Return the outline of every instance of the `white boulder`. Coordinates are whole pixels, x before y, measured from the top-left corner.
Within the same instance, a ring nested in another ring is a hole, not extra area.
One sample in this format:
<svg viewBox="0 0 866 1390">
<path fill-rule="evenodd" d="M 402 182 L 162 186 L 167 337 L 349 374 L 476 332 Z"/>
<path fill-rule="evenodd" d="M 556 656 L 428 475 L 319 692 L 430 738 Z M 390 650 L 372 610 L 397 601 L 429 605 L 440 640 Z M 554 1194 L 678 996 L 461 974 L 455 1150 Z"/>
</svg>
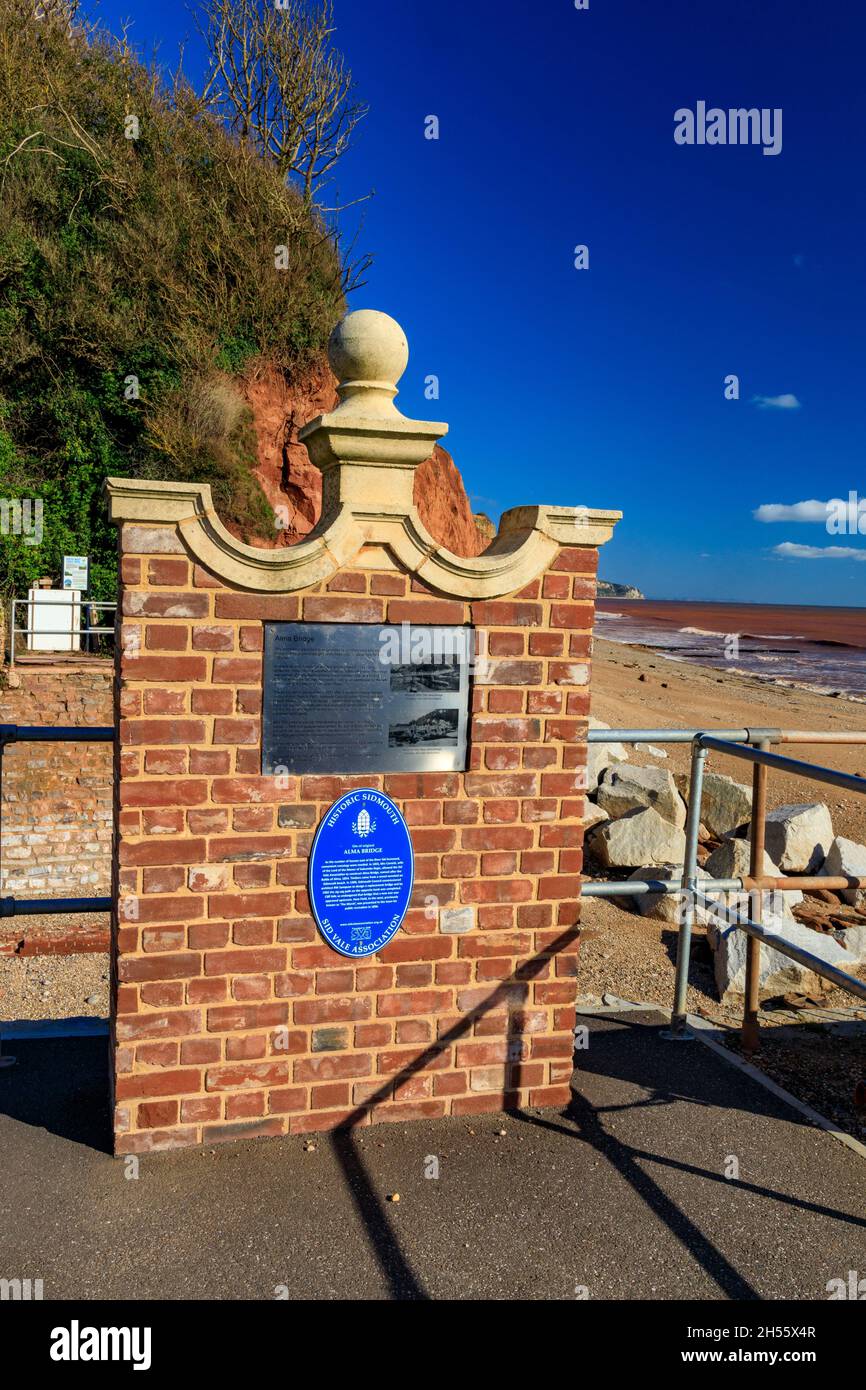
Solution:
<svg viewBox="0 0 866 1390">
<path fill-rule="evenodd" d="M 731 833 L 750 820 L 752 803 L 751 788 L 735 781 L 731 777 L 716 773 L 706 773 L 704 777 L 701 804 L 701 820 L 713 835 L 721 837 Z"/>
<path fill-rule="evenodd" d="M 714 972 L 720 999 L 725 1003 L 739 1003 L 744 999 L 748 937 L 744 932 L 733 926 L 725 928 L 710 926 L 707 935 L 714 952 Z M 759 979 L 759 993 L 762 1000 L 790 993 L 815 994 L 827 986 L 815 973 L 769 946 L 762 945 Z M 834 966 L 850 970 L 853 957 L 830 935 L 817 932 L 794 922 L 769 919 L 764 924 L 769 930 Z"/>
<path fill-rule="evenodd" d="M 841 836 L 836 836 L 829 848 L 821 872 L 823 876 L 835 877 L 841 876 L 866 878 L 866 846 Z M 866 905 L 866 889 L 851 888 L 839 890 L 842 900 L 854 906 Z"/>
<path fill-rule="evenodd" d="M 859 923 L 835 933 L 835 939 L 845 948 L 847 957 L 847 968 L 866 963 L 866 923 Z"/>
<path fill-rule="evenodd" d="M 590 842 L 592 852 L 606 868 L 633 868 L 638 865 L 659 866 L 682 863 L 685 855 L 685 833 L 655 811 L 650 808 L 631 811 L 616 820 L 610 820 L 593 832 Z"/>
<path fill-rule="evenodd" d="M 684 897 L 681 893 L 653 893 L 636 895 L 632 901 L 642 915 L 677 926 L 681 924 L 683 917 Z M 639 880 L 656 880 L 680 883 L 683 871 L 682 865 L 665 864 L 659 867 L 654 866 L 637 869 L 630 877 Z M 711 911 L 699 901 L 696 906 L 696 922 L 706 927 L 711 916 Z M 698 875 L 699 885 L 711 884 L 712 875 L 700 869 Z"/>
<path fill-rule="evenodd" d="M 673 776 L 665 770 L 653 767 L 629 767 L 607 768 L 598 786 L 597 801 L 614 819 L 631 811 L 650 808 L 680 830 L 686 823 L 686 808 L 677 790 Z"/>
<path fill-rule="evenodd" d="M 751 848 L 749 840 L 727 839 L 707 859 L 705 867 L 710 874 L 719 879 L 749 877 Z M 791 907 L 803 901 L 803 893 L 797 889 L 788 892 L 769 895 L 773 900 L 781 903 L 783 917 L 792 917 Z M 781 871 L 764 850 L 762 864 L 762 874 L 772 877 L 781 877 Z"/>
<path fill-rule="evenodd" d="M 769 813 L 766 820 L 765 837 L 766 850 L 784 873 L 817 874 L 831 847 L 834 838 L 830 812 L 824 803 L 782 806 Z"/>
<path fill-rule="evenodd" d="M 607 822 L 610 818 L 606 810 L 587 799 L 584 805 L 584 811 L 582 820 L 585 836 L 598 826 Z"/>
<path fill-rule="evenodd" d="M 707 860 L 706 867 L 716 878 L 734 878 L 748 876 L 750 871 L 750 857 L 751 849 L 749 840 L 728 838 L 720 846 L 714 850 Z M 762 870 L 767 875 L 778 876 L 781 872 L 765 850 L 763 855 Z"/>
<path fill-rule="evenodd" d="M 589 743 L 587 753 L 587 792 L 594 792 L 605 769 L 613 764 L 627 762 L 627 751 L 624 745 L 618 742 L 608 743 Z M 588 723 L 590 729 L 610 730 L 610 725 L 590 716 Z"/>
</svg>

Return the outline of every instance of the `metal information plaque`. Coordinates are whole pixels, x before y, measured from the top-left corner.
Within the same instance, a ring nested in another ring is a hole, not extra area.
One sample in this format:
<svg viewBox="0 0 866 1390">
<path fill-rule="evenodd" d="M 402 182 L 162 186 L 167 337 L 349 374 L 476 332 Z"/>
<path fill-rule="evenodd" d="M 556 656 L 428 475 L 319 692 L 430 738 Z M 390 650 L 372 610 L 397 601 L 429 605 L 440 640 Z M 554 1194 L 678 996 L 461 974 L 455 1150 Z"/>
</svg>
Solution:
<svg viewBox="0 0 866 1390">
<path fill-rule="evenodd" d="M 377 953 L 391 940 L 405 917 L 413 889 L 413 850 L 408 826 L 394 801 L 376 789 L 364 788 L 349 792 L 331 806 L 319 826 L 310 855 L 309 891 L 312 910 L 321 934 L 335 950 L 346 956 L 361 957 Z"/>
<path fill-rule="evenodd" d="M 263 774 L 331 774 L 465 769 L 473 629 L 466 627 L 428 627 L 416 625 L 316 624 L 271 622 L 265 624 L 263 695 Z"/>
</svg>

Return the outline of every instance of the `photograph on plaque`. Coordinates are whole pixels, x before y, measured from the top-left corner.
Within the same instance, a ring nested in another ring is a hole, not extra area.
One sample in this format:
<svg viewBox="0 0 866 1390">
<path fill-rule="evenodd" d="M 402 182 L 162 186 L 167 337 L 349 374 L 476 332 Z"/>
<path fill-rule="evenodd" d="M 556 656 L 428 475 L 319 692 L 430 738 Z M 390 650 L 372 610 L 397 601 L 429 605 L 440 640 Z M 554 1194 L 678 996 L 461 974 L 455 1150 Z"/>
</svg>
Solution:
<svg viewBox="0 0 866 1390">
<path fill-rule="evenodd" d="M 460 666 L 456 660 L 448 659 L 439 664 L 431 662 L 423 665 L 399 665 L 391 668 L 390 685 L 392 691 L 410 694 L 425 694 L 443 691 L 458 692 L 460 687 Z"/>
<path fill-rule="evenodd" d="M 472 628 L 412 625 L 322 624 L 271 622 L 265 623 L 263 713 L 263 774 L 465 770 L 473 635 Z"/>
<path fill-rule="evenodd" d="M 389 747 L 400 747 L 423 744 L 424 748 L 449 748 L 457 746 L 459 734 L 459 711 L 455 708 L 437 708 L 411 720 L 390 724 L 388 732 Z"/>
</svg>

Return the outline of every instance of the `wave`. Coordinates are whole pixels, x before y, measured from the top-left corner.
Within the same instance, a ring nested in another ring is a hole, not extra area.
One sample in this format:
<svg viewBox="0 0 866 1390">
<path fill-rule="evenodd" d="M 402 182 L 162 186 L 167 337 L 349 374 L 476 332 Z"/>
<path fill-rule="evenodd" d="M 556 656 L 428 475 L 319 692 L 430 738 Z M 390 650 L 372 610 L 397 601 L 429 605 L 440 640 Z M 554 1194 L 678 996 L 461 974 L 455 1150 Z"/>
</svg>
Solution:
<svg viewBox="0 0 866 1390">
<path fill-rule="evenodd" d="M 753 634 L 744 632 L 739 635 L 744 640 L 760 641 L 773 640 L 814 642 L 816 639 L 811 639 L 801 634 Z"/>
<path fill-rule="evenodd" d="M 762 634 L 740 633 L 741 640 L 761 641 L 766 640 L 776 640 L 805 642 L 813 646 L 859 650 L 863 649 L 856 643 L 851 643 L 835 639 L 824 639 L 802 635 L 778 634 Z"/>
<path fill-rule="evenodd" d="M 850 691 L 839 685 L 828 685 L 817 682 L 780 676 L 772 676 L 751 670 L 731 666 L 728 674 L 758 681 L 764 684 L 787 689 L 795 689 L 826 696 L 838 696 L 857 703 L 866 703 L 866 697 Z"/>
<path fill-rule="evenodd" d="M 859 644 L 827 639 L 810 639 L 813 645 L 822 647 L 843 648 L 853 650 L 864 650 Z"/>
<path fill-rule="evenodd" d="M 735 635 L 740 641 L 749 641 L 753 642 L 766 641 L 805 642 L 812 646 L 853 650 L 862 650 L 859 644 L 835 639 L 824 639 L 793 634 L 757 634 L 746 632 L 730 633 L 690 626 L 678 628 L 680 634 L 712 638 L 725 639 Z"/>
<path fill-rule="evenodd" d="M 738 651 L 729 651 L 726 644 L 734 635 L 695 626 L 679 627 L 648 619 L 637 619 L 630 613 L 615 614 L 620 621 L 598 624 L 598 635 L 623 646 L 653 651 L 668 661 L 701 665 L 723 677 L 725 673 L 753 681 L 809 691 L 814 694 L 863 701 L 866 696 L 866 654 L 862 645 L 834 638 L 776 633 L 760 634 L 740 631 Z M 766 626 L 775 627 L 777 623 L 771 619 Z"/>
</svg>

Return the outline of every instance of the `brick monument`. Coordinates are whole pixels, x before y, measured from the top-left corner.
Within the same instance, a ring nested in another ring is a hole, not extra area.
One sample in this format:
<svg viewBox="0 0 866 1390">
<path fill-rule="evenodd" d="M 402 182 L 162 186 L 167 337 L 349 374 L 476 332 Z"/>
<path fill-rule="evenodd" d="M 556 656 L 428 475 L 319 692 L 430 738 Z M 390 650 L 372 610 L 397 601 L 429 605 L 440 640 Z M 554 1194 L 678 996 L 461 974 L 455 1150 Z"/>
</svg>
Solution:
<svg viewBox="0 0 866 1390">
<path fill-rule="evenodd" d="M 392 402 L 409 354 L 401 329 L 385 315 L 364 310 L 348 315 L 332 336 L 329 356 L 340 383 L 338 408 L 307 425 L 301 435 L 323 476 L 323 518 L 307 540 L 269 551 L 237 542 L 217 518 L 208 486 L 115 479 L 107 483 L 112 518 L 120 527 L 121 605 L 116 691 L 118 725 L 114 881 L 112 1052 L 116 1152 L 124 1154 L 231 1139 L 530 1106 L 565 1106 L 570 1095 L 591 642 L 598 552 L 620 515 L 574 507 L 528 506 L 509 510 L 485 554 L 464 560 L 435 543 L 413 505 L 413 473 L 448 427 L 405 419 Z M 462 771 L 276 775 L 262 772 L 263 634 L 271 623 L 471 626 L 479 654 L 472 678 L 468 758 Z M 354 787 L 376 788 L 395 800 L 411 830 L 415 861 L 414 895 L 400 931 L 379 954 L 356 960 L 337 954 L 318 931 L 307 892 L 308 859 L 316 828 L 336 798 Z"/>
</svg>

